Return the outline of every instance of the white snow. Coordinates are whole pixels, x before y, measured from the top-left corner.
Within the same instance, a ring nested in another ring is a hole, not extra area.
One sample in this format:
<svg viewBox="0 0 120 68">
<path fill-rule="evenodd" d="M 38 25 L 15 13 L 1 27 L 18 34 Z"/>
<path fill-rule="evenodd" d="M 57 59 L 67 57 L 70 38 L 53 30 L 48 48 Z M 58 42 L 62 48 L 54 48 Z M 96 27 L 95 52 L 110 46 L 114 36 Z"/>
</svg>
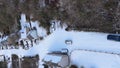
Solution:
<svg viewBox="0 0 120 68">
<path fill-rule="evenodd" d="M 32 37 L 37 38 L 39 36 L 39 37 L 44 37 L 47 36 L 47 31 L 45 30 L 45 28 L 42 27 L 39 27 L 39 22 L 38 21 L 30 21 L 30 23 L 29 22 L 27 22 L 27 20 L 26 20 L 26 15 L 25 14 L 21 14 L 21 20 L 20 20 L 20 23 L 21 23 L 21 30 L 20 30 L 20 33 L 21 33 L 21 39 L 26 39 L 28 35 L 31 34 Z M 29 33 L 27 33 L 26 28 L 28 27 L 28 28 L 34 28 L 34 27 L 36 28 L 37 32 L 35 30 L 31 30 Z M 31 24 L 31 26 L 30 25 Z M 37 36 L 37 35 L 39 35 Z M 37 33 L 37 34 L 36 33 Z"/>
<path fill-rule="evenodd" d="M 26 29 L 21 29 L 20 34 L 21 32 L 21 39 L 26 39 L 27 38 Z"/>
<path fill-rule="evenodd" d="M 43 27 L 39 27 L 38 29 L 37 27 L 38 36 L 42 37 L 46 37 L 47 36 L 47 32 Z"/>
<path fill-rule="evenodd" d="M 71 60 L 72 64 L 74 64 L 78 66 L 79 66 L 79 68 L 82 66 L 84 66 L 84 68 L 120 68 L 120 56 L 116 55 L 101 53 L 92 52 L 82 51 L 74 51 L 71 55 Z"/>
<path fill-rule="evenodd" d="M 107 35 L 107 34 L 102 33 L 90 32 L 78 32 L 72 31 L 68 32 L 62 29 L 60 31 L 60 29 L 56 31 L 55 31 L 50 35 L 46 37 L 45 38 L 42 42 L 41 40 L 38 45 L 34 44 L 34 47 L 33 47 L 28 50 L 19 49 L 17 50 L 18 49 L 8 50 L 1 50 L 0 53 L 2 55 L 6 55 L 10 56 L 12 54 L 23 55 L 21 56 L 26 55 L 28 56 L 31 55 L 39 54 L 41 59 L 43 59 L 46 54 L 50 51 L 59 51 L 63 49 L 64 48 L 68 48 L 69 51 L 72 51 L 78 49 L 85 49 L 92 50 L 101 51 L 105 52 L 103 51 L 118 53 L 120 54 L 120 42 L 112 41 L 110 41 L 106 39 Z M 87 56 L 89 59 L 91 58 L 92 60 L 89 60 L 92 61 L 90 62 L 94 61 L 93 66 L 97 64 L 97 60 L 100 61 L 97 59 L 101 59 L 102 60 L 98 63 L 99 65 L 96 67 L 99 68 L 105 68 L 103 64 L 104 64 L 106 57 L 108 58 L 106 59 L 111 61 L 107 61 L 105 62 L 109 62 L 109 67 L 107 68 L 119 68 L 119 66 L 120 62 L 119 62 L 115 60 L 119 60 L 118 56 L 116 55 L 111 55 L 103 54 L 95 53 L 83 52 L 82 54 L 86 53 L 85 54 L 86 58 L 87 60 Z M 65 44 L 65 40 L 69 40 L 69 39 L 73 41 L 72 45 L 67 45 Z M 77 60 L 81 60 L 81 58 L 77 59 L 75 59 L 76 63 L 76 64 L 81 63 L 79 62 L 77 63 Z M 91 64 L 86 62 L 88 62 L 88 61 L 86 60 L 83 62 L 87 64 Z M 114 67 L 112 66 L 113 67 L 110 66 L 111 64 L 115 65 Z M 93 53 L 92 59 L 91 57 L 90 57 Z M 94 58 L 95 58 L 96 62 L 93 59 L 95 59 Z M 80 54 L 82 53 L 80 52 L 79 52 Z M 118 67 L 115 66 L 119 65 L 118 66 Z M 113 57 L 116 56 L 117 56 L 117 57 Z M 88 68 L 89 68 L 89 65 L 88 66 Z M 78 54 L 77 56 L 79 56 Z M 82 61 L 80 62 L 82 63 Z M 104 67 L 101 67 L 102 66 Z"/>
<path fill-rule="evenodd" d="M 60 62 L 60 61 L 62 57 L 60 56 L 50 55 L 46 55 L 44 59 L 44 61 L 50 61 L 54 63 L 56 63 Z"/>
<path fill-rule="evenodd" d="M 38 21 L 32 21 L 30 22 L 31 24 L 32 29 L 34 27 L 36 27 L 37 31 L 39 37 L 43 37 L 47 36 L 47 30 L 46 32 L 45 28 L 41 27 L 38 26 L 40 25 Z"/>
<path fill-rule="evenodd" d="M 39 38 L 38 37 L 37 31 L 35 30 L 31 30 L 28 34 L 29 36 L 29 34 L 35 39 Z"/>
<path fill-rule="evenodd" d="M 0 61 L 4 61 L 4 56 L 2 55 L 0 55 Z"/>
<path fill-rule="evenodd" d="M 27 50 L 21 49 L 23 48 L 17 49 L 12 49 L 4 50 L 0 50 L 0 55 L 4 55 L 10 57 L 11 57 L 11 54 L 17 54 L 19 56 L 30 56 L 34 55 L 39 54 L 41 60 L 40 61 L 41 64 L 41 61 L 45 56 L 48 52 L 53 51 L 61 51 L 61 50 L 66 48 L 70 51 L 68 52 L 73 52 L 71 53 L 72 63 L 78 64 L 76 65 L 80 66 L 81 64 L 86 66 L 86 68 L 120 68 L 120 59 L 118 55 L 109 54 L 101 53 L 98 52 L 104 52 L 120 54 L 120 42 L 112 41 L 106 39 L 108 34 L 104 33 L 94 32 L 85 32 L 81 31 L 79 32 L 75 31 L 71 31 L 67 32 L 64 27 L 62 28 L 55 28 L 55 32 L 54 30 L 53 33 L 48 36 L 47 37 L 47 32 L 43 27 L 39 27 L 38 21 L 32 22 L 34 21 L 31 21 L 32 27 L 36 27 L 38 36 L 40 37 L 44 37 L 45 38 L 41 41 L 39 41 L 39 44 L 34 44 L 32 45 L 34 46 Z M 26 21 L 25 17 L 26 16 L 22 15 L 23 18 L 20 18 L 24 20 L 21 20 L 22 24 L 20 25 L 24 26 Z M 77 49 L 90 50 L 96 51 L 99 53 L 94 52 L 82 51 L 76 51 Z M 66 39 L 67 40 L 72 40 L 72 44 L 70 45 L 65 44 Z M 26 29 L 22 27 L 22 29 L 21 31 L 25 32 Z M 23 38 L 27 37 L 25 33 L 21 38 Z M 60 59 L 61 58 L 57 58 L 56 57 L 55 62 Z M 59 23 L 58 22 L 57 27 Z M 49 57 L 52 58 L 54 57 Z M 61 21 L 57 21 L 59 22 Z M 91 67 L 92 66 L 94 67 Z"/>
<path fill-rule="evenodd" d="M 0 38 L 0 42 L 7 40 L 8 36 L 4 36 L 3 38 Z"/>
<path fill-rule="evenodd" d="M 59 20 L 53 20 L 49 23 L 51 24 L 50 31 L 52 33 L 58 29 L 61 29 L 61 25 Z"/>
<path fill-rule="evenodd" d="M 26 15 L 25 14 L 21 14 L 21 18 L 20 22 L 21 26 L 20 35 L 21 33 L 21 39 L 26 39 L 27 37 L 26 26 L 27 28 L 26 23 Z"/>
</svg>

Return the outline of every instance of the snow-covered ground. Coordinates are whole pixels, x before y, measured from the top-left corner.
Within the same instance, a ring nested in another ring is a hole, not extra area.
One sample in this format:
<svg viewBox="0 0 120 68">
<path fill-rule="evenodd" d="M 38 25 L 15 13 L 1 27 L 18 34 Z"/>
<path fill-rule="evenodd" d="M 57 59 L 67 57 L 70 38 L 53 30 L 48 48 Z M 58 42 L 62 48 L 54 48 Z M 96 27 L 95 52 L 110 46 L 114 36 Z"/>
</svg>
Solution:
<svg viewBox="0 0 120 68">
<path fill-rule="evenodd" d="M 39 54 L 40 58 L 40 63 L 45 56 L 48 52 L 53 51 L 59 51 L 65 48 L 67 48 L 69 50 L 71 57 L 71 62 L 79 66 L 81 65 L 85 65 L 86 68 L 120 68 L 120 59 L 119 55 L 107 54 L 102 52 L 104 52 L 120 54 L 120 42 L 113 41 L 107 40 L 107 36 L 108 34 L 96 32 L 87 32 L 79 31 L 81 32 L 75 31 L 65 31 L 65 27 L 57 29 L 50 34 L 51 35 L 46 36 L 46 30 L 41 27 L 40 29 L 37 25 L 37 28 L 38 36 L 44 36 L 45 38 L 41 41 L 39 41 L 39 44 L 34 44 L 29 50 L 25 50 L 21 48 L 19 49 L 2 50 L 0 50 L 0 55 L 11 56 L 11 54 L 16 54 L 20 57 L 25 56 L 30 56 L 34 55 Z M 70 45 L 68 45 L 64 42 L 67 40 L 72 40 L 72 44 Z M 77 50 L 79 49 L 88 50 L 98 51 L 97 52 L 81 51 Z M 34 26 L 36 27 L 35 23 Z M 103 53 L 98 53 L 101 52 Z M 38 67 L 41 68 L 43 67 Z M 41 29 L 43 30 L 40 30 Z M 44 35 L 41 35 L 42 34 Z"/>
<path fill-rule="evenodd" d="M 115 55 L 102 53 L 89 52 L 85 51 L 74 51 L 71 55 L 71 60 L 72 64 L 75 64 L 80 67 L 83 66 L 85 67 L 83 68 L 120 68 L 120 56 L 119 55 Z"/>
<path fill-rule="evenodd" d="M 0 55 L 4 55 L 11 56 L 11 54 L 16 54 L 20 56 L 26 55 L 29 56 L 27 55 L 32 55 L 39 54 L 41 59 L 45 56 L 47 52 L 52 51 L 58 51 L 63 49 L 64 48 L 68 48 L 69 51 L 71 51 L 78 49 L 86 49 L 90 50 L 103 51 L 119 53 L 120 55 L 120 42 L 112 41 L 106 39 L 107 35 L 107 34 L 102 33 L 90 32 L 78 32 L 72 31 L 68 32 L 63 29 L 59 29 L 59 30 L 54 31 L 52 34 L 46 37 L 45 38 L 44 40 L 40 41 L 38 45 L 34 44 L 34 47 L 33 47 L 28 50 L 19 49 L 7 50 L 2 50 L 0 51 Z M 92 63 L 93 63 L 92 65 L 96 64 L 94 65 L 100 64 L 96 67 L 99 68 L 106 68 L 107 64 L 105 64 L 105 59 L 110 61 L 106 61 L 106 63 L 109 62 L 109 67 L 107 68 L 119 68 L 120 61 L 120 57 L 116 55 L 102 54 L 97 53 L 85 52 L 80 51 L 78 52 L 74 51 L 76 52 L 71 56 L 74 57 L 78 57 L 74 59 L 75 62 L 78 64 L 83 62 L 81 61 L 85 62 L 83 64 L 86 62 L 87 65 Z M 73 44 L 71 45 L 67 45 L 65 44 L 65 40 L 72 40 L 73 42 Z M 79 62 L 76 60 L 82 60 Z M 87 59 L 88 57 L 88 60 L 83 60 L 85 59 Z M 83 57 L 85 58 L 83 59 L 81 58 Z M 86 67 L 89 68 L 91 67 Z M 85 57 L 83 56 L 87 56 Z M 76 54 L 77 53 L 77 56 Z M 91 63 L 90 62 L 91 60 Z M 96 63 L 97 62 L 99 63 Z"/>
<path fill-rule="evenodd" d="M 3 38 L 0 38 L 0 42 L 7 40 L 8 36 L 4 36 Z"/>
</svg>

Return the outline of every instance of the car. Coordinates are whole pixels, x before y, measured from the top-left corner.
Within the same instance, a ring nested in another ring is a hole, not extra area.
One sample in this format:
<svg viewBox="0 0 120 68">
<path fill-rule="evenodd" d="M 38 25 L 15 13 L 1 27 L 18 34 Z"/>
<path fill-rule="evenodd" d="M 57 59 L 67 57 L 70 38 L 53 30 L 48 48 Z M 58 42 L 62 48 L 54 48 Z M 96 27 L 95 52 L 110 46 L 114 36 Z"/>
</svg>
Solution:
<svg viewBox="0 0 120 68">
<path fill-rule="evenodd" d="M 107 37 L 108 40 L 120 41 L 120 34 L 109 34 Z"/>
</svg>

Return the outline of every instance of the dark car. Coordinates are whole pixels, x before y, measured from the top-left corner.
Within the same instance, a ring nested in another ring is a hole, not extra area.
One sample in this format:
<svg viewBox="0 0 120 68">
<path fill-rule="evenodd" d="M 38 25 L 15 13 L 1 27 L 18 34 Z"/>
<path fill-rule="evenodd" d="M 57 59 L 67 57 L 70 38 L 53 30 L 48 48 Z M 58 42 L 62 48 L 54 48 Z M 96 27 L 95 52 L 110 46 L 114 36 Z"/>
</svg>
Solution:
<svg viewBox="0 0 120 68">
<path fill-rule="evenodd" d="M 109 34 L 107 37 L 108 40 L 111 40 L 120 41 L 120 34 Z"/>
</svg>

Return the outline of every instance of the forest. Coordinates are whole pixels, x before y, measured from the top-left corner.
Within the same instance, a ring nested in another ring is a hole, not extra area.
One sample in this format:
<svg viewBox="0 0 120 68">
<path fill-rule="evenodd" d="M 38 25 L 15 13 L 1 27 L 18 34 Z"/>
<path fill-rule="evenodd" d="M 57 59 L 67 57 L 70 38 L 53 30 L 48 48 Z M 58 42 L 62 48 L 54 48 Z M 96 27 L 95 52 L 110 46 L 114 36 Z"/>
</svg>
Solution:
<svg viewBox="0 0 120 68">
<path fill-rule="evenodd" d="M 72 30 L 70 29 L 77 30 L 82 31 L 80 30 L 87 31 L 95 31 L 99 32 L 116 33 L 116 32 L 119 33 L 120 31 L 120 1 L 118 0 L 0 0 L 0 31 L 9 34 L 15 32 L 19 30 L 20 30 L 20 24 L 19 22 L 20 18 L 20 14 L 23 13 L 27 15 L 27 19 L 28 21 L 32 20 L 33 21 L 38 20 L 44 28 L 49 29 L 50 25 L 50 23 L 49 22 L 54 19 L 60 20 L 62 23 L 66 23 L 68 26 L 69 27 L 65 29 L 67 30 Z M 32 18 L 29 17 L 33 16 L 32 17 Z"/>
</svg>

